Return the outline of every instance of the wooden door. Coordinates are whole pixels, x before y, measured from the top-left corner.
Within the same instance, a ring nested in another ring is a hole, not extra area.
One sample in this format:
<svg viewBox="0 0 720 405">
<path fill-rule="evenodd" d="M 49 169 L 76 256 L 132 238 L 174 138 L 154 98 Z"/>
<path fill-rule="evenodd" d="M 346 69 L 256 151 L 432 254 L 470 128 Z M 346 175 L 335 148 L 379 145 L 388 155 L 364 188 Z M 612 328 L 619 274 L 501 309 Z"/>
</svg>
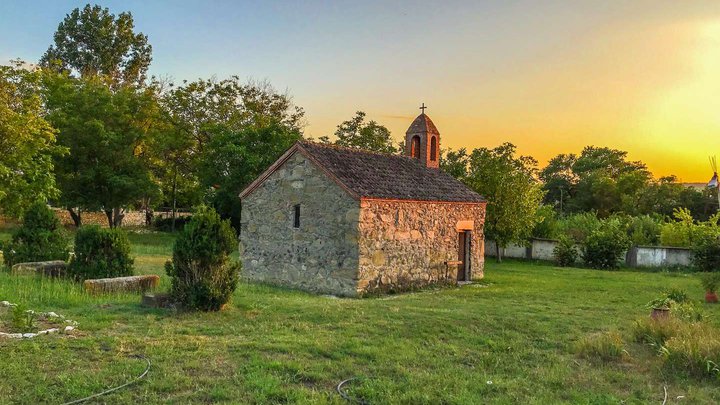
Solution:
<svg viewBox="0 0 720 405">
<path fill-rule="evenodd" d="M 458 234 L 458 260 L 460 263 L 458 267 L 457 274 L 457 281 L 465 281 L 465 267 L 464 263 L 465 257 L 465 250 L 466 246 L 465 239 L 465 232 L 461 230 Z"/>
<path fill-rule="evenodd" d="M 469 281 L 470 277 L 471 253 L 471 231 L 460 231 L 458 234 L 458 259 L 461 263 L 459 266 L 457 274 L 457 281 Z"/>
</svg>

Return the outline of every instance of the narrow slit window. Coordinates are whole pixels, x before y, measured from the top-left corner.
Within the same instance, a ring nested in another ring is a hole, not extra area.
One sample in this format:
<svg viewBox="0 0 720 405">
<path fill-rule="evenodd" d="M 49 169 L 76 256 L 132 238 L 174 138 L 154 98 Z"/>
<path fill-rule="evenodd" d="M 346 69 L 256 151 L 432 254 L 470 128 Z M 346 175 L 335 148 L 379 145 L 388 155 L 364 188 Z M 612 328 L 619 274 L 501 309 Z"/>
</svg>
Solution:
<svg viewBox="0 0 720 405">
<path fill-rule="evenodd" d="M 299 204 L 294 206 L 294 210 L 293 227 L 295 228 L 299 228 L 300 226 L 300 206 Z"/>
</svg>

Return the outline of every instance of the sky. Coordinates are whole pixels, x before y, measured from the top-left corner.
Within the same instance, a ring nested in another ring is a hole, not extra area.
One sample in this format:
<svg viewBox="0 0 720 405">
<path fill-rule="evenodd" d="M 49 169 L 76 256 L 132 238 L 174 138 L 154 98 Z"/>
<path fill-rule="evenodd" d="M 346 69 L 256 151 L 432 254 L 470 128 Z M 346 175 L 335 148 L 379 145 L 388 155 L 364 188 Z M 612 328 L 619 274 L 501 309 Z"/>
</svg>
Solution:
<svg viewBox="0 0 720 405">
<path fill-rule="evenodd" d="M 579 153 L 585 145 L 605 146 L 628 151 L 630 160 L 643 160 L 657 177 L 675 173 L 684 182 L 703 182 L 712 176 L 707 156 L 720 154 L 720 1 L 609 1 L 301 1 L 97 1 L 115 13 L 129 11 L 134 15 L 136 30 L 147 34 L 154 51 L 150 74 L 179 80 L 228 76 L 270 81 L 276 89 L 292 94 L 294 102 L 306 110 L 306 136 L 332 135 L 336 126 L 359 110 L 388 128 L 399 141 L 423 102 L 429 107 L 426 111 L 440 131 L 442 148 L 492 147 L 511 141 L 522 154 L 535 156 L 541 166 L 558 153 Z M 18 58 L 35 63 L 49 46 L 58 24 L 74 7 L 83 7 L 85 2 L 50 0 L 19 1 L 1 0 L 0 5 L 0 62 Z"/>
</svg>

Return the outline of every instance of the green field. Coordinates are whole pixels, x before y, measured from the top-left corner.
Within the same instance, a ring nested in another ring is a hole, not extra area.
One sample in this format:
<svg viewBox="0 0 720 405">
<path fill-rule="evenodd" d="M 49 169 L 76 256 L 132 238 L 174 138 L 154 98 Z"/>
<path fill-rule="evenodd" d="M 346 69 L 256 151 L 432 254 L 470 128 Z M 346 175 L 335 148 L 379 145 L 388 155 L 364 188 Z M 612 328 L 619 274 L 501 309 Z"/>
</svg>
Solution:
<svg viewBox="0 0 720 405">
<path fill-rule="evenodd" d="M 140 307 L 138 295 L 89 296 L 73 283 L 0 274 L 0 300 L 22 303 L 35 310 L 59 312 L 81 323 L 74 337 L 47 336 L 25 341 L 0 340 L 0 403 L 59 403 L 80 398 L 132 379 L 143 371 L 144 363 L 129 356 L 142 353 L 153 363 L 147 379 L 100 400 L 109 403 L 346 403 L 334 390 L 339 381 L 358 376 L 349 386 L 350 394 L 374 404 L 395 403 L 661 403 L 667 386 L 669 403 L 720 403 L 720 384 L 716 381 L 691 379 L 665 372 L 655 352 L 639 344 L 627 343 L 628 357 L 620 363 L 599 364 L 578 358 L 573 349 L 576 340 L 593 332 L 617 330 L 630 342 L 629 331 L 635 319 L 649 315 L 644 305 L 667 287 L 682 288 L 699 300 L 704 294 L 693 275 L 558 268 L 517 262 L 487 263 L 485 279 L 475 285 L 366 299 L 339 299 L 255 284 L 240 284 L 230 307 L 219 313 L 181 313 Z M 170 256 L 172 236 L 165 234 L 132 234 L 137 273 L 163 273 L 163 263 Z M 704 305 L 718 327 L 720 306 Z M 168 281 L 163 275 L 162 288 L 168 288 Z"/>
</svg>

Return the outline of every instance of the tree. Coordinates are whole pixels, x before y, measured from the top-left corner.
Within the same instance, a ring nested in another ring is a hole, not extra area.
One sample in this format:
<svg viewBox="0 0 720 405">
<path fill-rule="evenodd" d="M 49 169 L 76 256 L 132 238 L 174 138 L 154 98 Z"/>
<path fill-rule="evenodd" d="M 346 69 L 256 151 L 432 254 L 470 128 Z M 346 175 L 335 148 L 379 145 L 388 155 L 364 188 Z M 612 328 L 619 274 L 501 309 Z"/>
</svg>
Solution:
<svg viewBox="0 0 720 405">
<path fill-rule="evenodd" d="M 398 149 L 393 144 L 390 131 L 384 126 L 379 124 L 373 120 L 365 122 L 366 112 L 358 111 L 354 117 L 347 121 L 342 122 L 337 128 L 335 135 L 337 138 L 335 145 L 355 148 L 384 153 L 397 153 Z"/>
<path fill-rule="evenodd" d="M 178 236 L 173 247 L 173 260 L 166 262 L 165 269 L 172 282 L 171 293 L 173 299 L 188 308 L 209 311 L 218 311 L 229 301 L 238 284 L 241 264 L 230 260 L 229 255 L 236 249 L 236 238 L 228 221 L 222 221 L 217 213 L 202 206 Z"/>
<path fill-rule="evenodd" d="M 205 198 L 223 218 L 230 218 L 233 226 L 239 227 L 240 206 L 238 196 L 242 189 L 259 175 L 296 141 L 302 138 L 303 110 L 293 104 L 290 96 L 276 92 L 268 82 L 255 82 L 241 83 L 238 77 L 233 77 L 222 81 L 206 80 L 183 84 L 163 98 L 163 103 L 168 112 L 171 122 L 188 142 L 189 161 L 196 166 L 196 173 L 199 184 L 206 193 Z"/>
<path fill-rule="evenodd" d="M 56 145 L 56 134 L 50 124 L 44 119 L 41 94 L 41 72 L 23 69 L 21 61 L 15 61 L 12 66 L 0 66 L 0 152 L 0 207 L 0 213 L 14 217 L 22 216 L 23 209 L 35 201 L 45 201 L 58 195 L 53 174 L 53 156 L 62 154 L 66 150 Z"/>
<path fill-rule="evenodd" d="M 584 212 L 595 211 L 600 217 L 606 217 L 615 212 L 621 212 L 629 207 L 636 207 L 640 192 L 650 183 L 652 177 L 643 162 L 627 160 L 627 152 L 603 147 L 587 146 L 579 156 L 572 154 L 561 154 L 554 157 L 540 173 L 539 177 L 544 183 L 544 188 L 546 192 L 545 203 L 555 205 L 559 210 L 571 212 Z"/>
<path fill-rule="evenodd" d="M 440 165 L 441 169 L 459 180 L 464 181 L 467 175 L 468 165 L 469 164 L 467 152 L 465 148 L 461 148 L 457 151 L 449 150 L 441 154 Z"/>
<path fill-rule="evenodd" d="M 544 189 L 546 192 L 544 200 L 545 204 L 555 205 L 559 212 L 563 212 L 569 200 L 577 182 L 577 177 L 572 169 L 577 159 L 576 154 L 559 154 L 550 160 L 545 168 L 540 171 L 539 176 L 540 180 L 544 183 Z"/>
<path fill-rule="evenodd" d="M 22 225 L 13 232 L 12 239 L 2 247 L 4 254 L 3 258 L 5 265 L 11 266 L 17 263 L 56 260 L 68 260 L 68 239 L 56 214 L 43 201 L 36 201 L 30 205 L 23 215 Z"/>
<path fill-rule="evenodd" d="M 211 140 L 201 165 L 201 177 L 204 183 L 212 185 L 210 198 L 218 212 L 223 214 L 224 218 L 230 218 L 232 225 L 239 230 L 240 216 L 240 205 L 238 199 L 238 194 L 298 140 L 302 139 L 302 134 L 299 129 L 284 125 L 274 117 L 263 117 L 254 124 L 237 131 L 231 131 L 221 132 Z"/>
<path fill-rule="evenodd" d="M 69 210 L 77 225 L 81 225 L 81 211 L 101 209 L 107 214 L 109 226 L 115 227 L 120 225 L 126 208 L 156 192 L 156 186 L 152 181 L 145 156 L 146 142 L 154 127 L 159 112 L 153 88 L 138 89 L 127 85 L 112 90 L 101 77 L 73 78 L 65 74 L 49 75 L 47 82 L 47 97 L 48 119 L 58 130 L 58 143 L 69 149 L 70 154 L 55 160 L 58 185 L 62 192 L 59 202 Z"/>
<path fill-rule="evenodd" d="M 535 225 L 540 219 L 537 213 L 544 195 L 541 185 L 535 178 L 537 162 L 531 157 L 522 156 L 516 157 L 516 147 L 508 142 L 493 149 L 483 148 L 475 149 L 469 156 L 468 172 L 464 180 L 467 185 L 487 199 L 487 213 L 485 223 L 485 232 L 488 238 L 496 242 L 498 262 L 502 260 L 501 252 L 508 244 L 522 241 L 529 237 Z"/>
<path fill-rule="evenodd" d="M 77 7 L 60 23 L 54 35 L 54 42 L 42 57 L 40 62 L 42 66 L 79 75 L 83 77 L 100 75 L 109 79 L 114 84 L 140 84 L 145 80 L 145 76 L 151 61 L 152 48 L 144 34 L 134 32 L 134 21 L 131 13 L 123 12 L 116 16 L 110 13 L 109 9 L 96 5 L 92 6 L 88 4 L 81 10 Z"/>
</svg>

